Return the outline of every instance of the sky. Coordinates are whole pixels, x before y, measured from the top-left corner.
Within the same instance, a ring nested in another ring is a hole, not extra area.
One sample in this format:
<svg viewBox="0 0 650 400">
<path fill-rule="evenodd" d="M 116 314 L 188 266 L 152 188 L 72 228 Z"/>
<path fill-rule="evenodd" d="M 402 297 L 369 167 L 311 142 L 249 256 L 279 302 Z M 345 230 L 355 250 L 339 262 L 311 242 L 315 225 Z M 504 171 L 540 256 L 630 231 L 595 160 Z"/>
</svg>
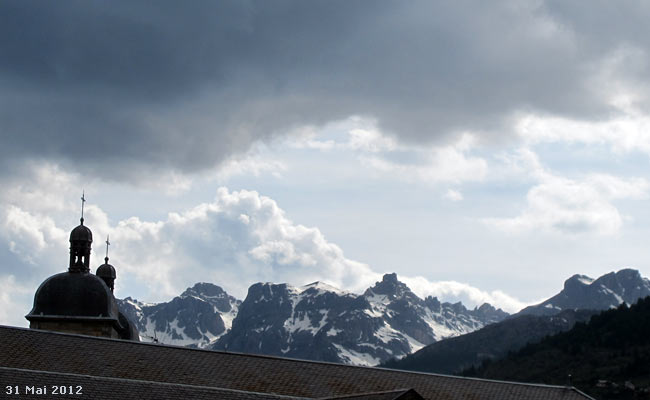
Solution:
<svg viewBox="0 0 650 400">
<path fill-rule="evenodd" d="M 633 268 L 650 277 L 650 207 L 650 25 L 650 4 L 639 1 L 411 1 L 357 0 L 191 1 L 68 1 L 39 3 L 7 0 L 0 7 L 0 324 L 26 326 L 36 288 L 47 276 L 67 270 L 69 233 L 79 222 L 82 190 L 85 194 L 85 223 L 94 233 L 92 269 L 102 264 L 110 234 L 109 258 L 117 271 L 115 295 L 150 302 L 168 301 L 196 282 L 213 282 L 242 300 L 250 284 L 261 281 L 302 285 L 319 280 L 358 294 L 392 271 L 420 296 L 432 295 L 472 307 L 488 302 L 511 313 L 556 294 L 574 273 L 594 277 L 623 268 Z"/>
</svg>

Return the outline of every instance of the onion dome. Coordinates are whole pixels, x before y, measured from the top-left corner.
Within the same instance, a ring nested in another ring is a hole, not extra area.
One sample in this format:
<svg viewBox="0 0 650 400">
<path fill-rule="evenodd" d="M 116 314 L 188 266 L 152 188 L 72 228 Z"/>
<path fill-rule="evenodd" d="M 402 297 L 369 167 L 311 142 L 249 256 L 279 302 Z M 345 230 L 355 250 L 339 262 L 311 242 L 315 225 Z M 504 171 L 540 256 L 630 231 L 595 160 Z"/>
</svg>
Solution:
<svg viewBox="0 0 650 400">
<path fill-rule="evenodd" d="M 81 218 L 80 225 L 76 227 L 71 231 L 69 240 L 72 244 L 73 241 L 88 242 L 92 243 L 93 239 L 91 230 L 83 224 L 84 220 L 85 219 Z"/>
<path fill-rule="evenodd" d="M 83 225 L 84 220 L 82 216 L 80 225 L 73 229 L 70 234 L 70 253 L 69 272 L 82 272 L 86 273 L 90 271 L 89 265 L 90 261 L 90 256 L 92 241 L 92 233 L 90 229 Z"/>
<path fill-rule="evenodd" d="M 108 263 L 109 258 L 105 256 L 105 263 L 99 266 L 96 271 L 96 276 L 100 277 L 113 292 L 114 289 L 114 281 L 116 278 L 116 273 L 115 269 L 112 265 Z"/>
<path fill-rule="evenodd" d="M 90 319 L 95 320 L 102 319 L 118 324 L 119 313 L 115 299 L 109 288 L 101 278 L 92 274 L 63 272 L 52 276 L 42 283 L 35 293 L 33 310 L 27 315 L 27 320 L 48 320 L 61 319 L 61 317 L 71 317 L 77 319 Z"/>
</svg>

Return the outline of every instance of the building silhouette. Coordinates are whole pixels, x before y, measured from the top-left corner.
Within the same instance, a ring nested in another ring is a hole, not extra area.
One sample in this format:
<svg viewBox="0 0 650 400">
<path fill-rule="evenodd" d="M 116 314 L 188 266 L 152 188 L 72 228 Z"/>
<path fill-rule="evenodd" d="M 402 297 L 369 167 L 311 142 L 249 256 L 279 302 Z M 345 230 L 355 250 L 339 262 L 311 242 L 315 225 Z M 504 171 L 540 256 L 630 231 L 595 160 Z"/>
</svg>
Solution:
<svg viewBox="0 0 650 400">
<path fill-rule="evenodd" d="M 91 230 L 84 225 L 83 210 L 84 197 L 82 195 L 82 215 L 79 225 L 70 232 L 70 253 L 68 270 L 49 277 L 37 289 L 34 298 L 34 306 L 26 317 L 30 323 L 30 328 L 45 330 L 138 341 L 139 337 L 136 327 L 119 310 L 113 294 L 114 282 L 116 275 L 115 268 L 109 264 L 108 250 L 103 264 L 97 268 L 96 274 L 90 273 L 90 258 L 93 239 Z"/>
</svg>

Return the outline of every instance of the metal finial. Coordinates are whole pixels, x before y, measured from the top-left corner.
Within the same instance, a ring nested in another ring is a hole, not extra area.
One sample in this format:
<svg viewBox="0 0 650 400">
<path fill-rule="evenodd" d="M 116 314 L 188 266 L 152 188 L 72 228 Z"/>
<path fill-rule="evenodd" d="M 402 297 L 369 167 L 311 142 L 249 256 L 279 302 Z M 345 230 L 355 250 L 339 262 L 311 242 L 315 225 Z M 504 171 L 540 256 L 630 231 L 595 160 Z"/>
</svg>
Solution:
<svg viewBox="0 0 650 400">
<path fill-rule="evenodd" d="M 105 263 L 108 263 L 109 258 L 108 255 L 109 245 L 110 247 L 109 235 L 107 235 L 107 239 L 105 243 L 106 243 L 106 250 Z"/>
<path fill-rule="evenodd" d="M 83 215 L 84 213 L 84 203 L 86 202 L 85 197 L 85 191 L 82 190 L 82 195 L 81 199 L 82 203 L 81 213 L 81 217 L 80 222 L 81 220 L 81 225 L 83 225 L 84 219 Z"/>
</svg>

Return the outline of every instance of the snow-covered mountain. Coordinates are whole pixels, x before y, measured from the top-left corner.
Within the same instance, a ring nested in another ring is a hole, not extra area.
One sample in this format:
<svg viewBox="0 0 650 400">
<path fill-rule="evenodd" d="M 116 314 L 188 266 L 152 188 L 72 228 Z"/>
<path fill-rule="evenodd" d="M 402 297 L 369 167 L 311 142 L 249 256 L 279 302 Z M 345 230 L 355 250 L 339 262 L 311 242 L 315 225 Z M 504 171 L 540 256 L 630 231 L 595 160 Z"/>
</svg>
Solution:
<svg viewBox="0 0 650 400">
<path fill-rule="evenodd" d="M 130 298 L 117 301 L 121 311 L 136 324 L 143 340 L 148 341 L 155 337 L 161 343 L 326 361 L 363 365 L 373 365 L 392 359 L 399 359 L 437 341 L 475 331 L 489 324 L 504 320 L 508 314 L 487 304 L 469 310 L 460 303 L 442 303 L 436 297 L 419 298 L 393 274 L 386 274 L 383 279 L 360 295 L 342 291 L 319 281 L 299 288 L 284 284 L 258 283 L 250 287 L 246 299 L 242 302 L 229 295 L 218 286 L 207 283 L 198 283 L 169 302 L 156 304 L 146 304 Z M 600 310 L 615 307 L 624 302 L 632 305 L 639 297 L 650 296 L 650 280 L 641 277 L 637 270 L 626 269 L 604 275 L 595 280 L 583 275 L 574 275 L 565 282 L 564 289 L 557 295 L 537 305 L 525 308 L 518 314 L 553 315 L 563 310 L 585 309 Z"/>
<path fill-rule="evenodd" d="M 565 281 L 563 290 L 558 294 L 539 304 L 527 307 L 515 315 L 527 314 L 540 315 L 553 315 L 567 309 L 579 309 L 604 310 L 617 307 L 624 302 L 629 305 L 634 304 L 639 298 L 650 296 L 650 280 L 643 278 L 637 270 L 631 269 L 623 269 L 616 272 L 612 272 L 604 275 L 595 280 L 585 275 L 574 275 Z"/>
<path fill-rule="evenodd" d="M 161 343 L 253 353 L 363 365 L 374 365 L 392 358 L 400 358 L 440 339 L 474 331 L 490 323 L 502 321 L 508 314 L 487 304 L 471 310 L 466 309 L 461 303 L 442 303 L 434 297 L 419 298 L 393 274 L 386 274 L 383 279 L 360 295 L 342 291 L 319 281 L 299 288 L 284 284 L 258 283 L 251 286 L 244 302 L 236 299 L 217 286 L 209 283 L 198 283 L 170 301 L 156 304 L 146 304 L 130 298 L 118 300 L 119 309 L 135 323 L 144 342 L 155 338 Z"/>
<path fill-rule="evenodd" d="M 259 283 L 250 287 L 247 297 L 242 304 L 229 332 L 222 336 L 211 348 L 240 352 L 264 354 L 361 365 L 374 365 L 392 358 L 400 358 L 440 339 L 474 331 L 490 323 L 503 320 L 508 314 L 487 304 L 470 311 L 460 303 L 441 303 L 435 297 L 419 298 L 404 284 L 398 280 L 396 274 L 388 274 L 362 295 L 344 292 L 323 283 L 317 282 L 298 288 L 283 284 Z"/>
<path fill-rule="evenodd" d="M 135 323 L 143 341 L 150 341 L 154 338 L 161 343 L 168 344 L 198 347 L 205 347 L 213 343 L 231 328 L 232 322 L 236 315 L 241 302 L 228 294 L 218 286 L 208 283 L 198 283 L 167 303 L 149 304 L 140 302 L 129 297 L 123 300 L 117 299 L 118 307 L 129 319 Z"/>
</svg>

